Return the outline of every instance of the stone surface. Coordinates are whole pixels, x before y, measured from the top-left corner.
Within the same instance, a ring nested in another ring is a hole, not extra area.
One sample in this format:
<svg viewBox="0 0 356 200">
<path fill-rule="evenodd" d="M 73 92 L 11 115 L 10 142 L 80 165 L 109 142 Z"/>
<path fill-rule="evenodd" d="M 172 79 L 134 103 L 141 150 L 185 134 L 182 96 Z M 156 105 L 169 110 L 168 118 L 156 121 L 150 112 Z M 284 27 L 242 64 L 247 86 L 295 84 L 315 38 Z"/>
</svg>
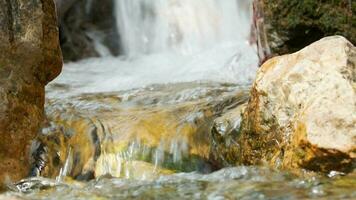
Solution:
<svg viewBox="0 0 356 200">
<path fill-rule="evenodd" d="M 254 0 L 254 23 L 257 36 L 260 57 L 262 62 L 273 55 L 280 55 L 297 51 L 313 42 L 330 35 L 341 35 L 349 39 L 352 43 L 356 43 L 356 2 L 348 0 L 328 0 L 324 1 L 306 0 Z"/>
<path fill-rule="evenodd" d="M 267 61 L 260 69 L 251 91 L 251 98 L 244 113 L 239 140 L 241 151 L 240 158 L 243 164 L 255 164 L 268 163 L 273 166 L 288 168 L 304 168 L 319 171 L 335 170 L 340 171 L 350 171 L 355 167 L 356 147 L 356 48 L 342 36 L 331 36 L 316 42 L 296 53 L 273 58 Z"/>
<path fill-rule="evenodd" d="M 60 26 L 60 38 L 63 55 L 65 61 L 74 61 L 85 58 L 109 55 L 119 55 L 120 51 L 119 42 L 119 35 L 117 29 L 115 17 L 114 13 L 115 3 L 113 0 L 85 0 L 81 1 L 69 0 L 56 0 L 57 10 Z"/>
<path fill-rule="evenodd" d="M 212 147 L 210 153 L 210 159 L 220 168 L 237 165 L 239 159 L 238 155 L 240 151 L 240 147 L 237 141 L 241 124 L 242 117 L 242 113 L 247 103 L 248 97 L 240 99 L 243 100 L 237 104 L 238 106 L 226 112 L 221 116 L 215 119 L 211 131 L 211 139 Z"/>
<path fill-rule="evenodd" d="M 216 84 L 209 85 L 194 83 L 184 83 L 154 86 L 127 91 L 108 93 L 82 95 L 65 99 L 53 99 L 48 101 L 46 107 L 48 119 L 48 128 L 44 129 L 39 140 L 45 147 L 38 147 L 36 159 L 40 165 L 44 161 L 44 167 L 40 171 L 41 176 L 54 177 L 61 173 L 77 179 L 89 179 L 107 174 L 117 177 L 132 178 L 148 178 L 173 172 L 189 172 L 194 171 L 207 172 L 216 169 L 215 163 L 210 159 L 212 146 L 210 131 L 215 118 L 248 98 L 248 90 L 244 89 L 237 94 L 235 86 Z M 68 166 L 65 173 L 61 172 L 67 162 Z"/>
<path fill-rule="evenodd" d="M 210 145 L 208 134 L 213 115 L 212 108 L 197 104 L 191 105 L 173 106 L 169 107 L 128 109 L 123 112 L 113 108 L 109 111 L 96 110 L 94 115 L 82 114 L 76 108 L 68 113 L 51 119 L 55 124 L 54 131 L 49 135 L 45 134 L 41 142 L 46 145 L 47 152 L 46 165 L 41 174 L 46 177 L 56 177 L 69 159 L 70 167 L 66 175 L 78 179 L 89 179 L 107 174 L 112 176 L 129 178 L 158 175 L 166 171 L 191 171 L 200 170 L 208 165 Z M 144 165 L 136 166 L 141 170 L 131 173 L 134 168 L 133 163 L 148 163 Z M 194 105 L 197 113 L 189 114 Z M 53 162 L 56 158 L 60 162 Z M 157 168 L 156 172 L 152 171 Z"/>
<path fill-rule="evenodd" d="M 115 177 L 119 177 L 123 178 L 141 180 L 152 180 L 156 179 L 160 176 L 165 175 L 169 175 L 174 173 L 174 171 L 166 169 L 163 169 L 160 167 L 148 162 L 133 160 L 135 161 L 122 161 L 118 158 L 117 154 L 107 154 L 100 157 L 97 162 L 95 168 L 95 177 L 101 177 L 107 175 Z"/>
<path fill-rule="evenodd" d="M 55 6 L 52 0 L 0 0 L 0 112 L 0 186 L 6 181 L 15 181 L 28 175 L 30 163 L 29 158 L 31 141 L 37 133 L 42 122 L 44 101 L 44 87 L 48 82 L 56 77 L 61 72 L 62 61 L 58 38 L 58 31 L 55 12 Z"/>
</svg>

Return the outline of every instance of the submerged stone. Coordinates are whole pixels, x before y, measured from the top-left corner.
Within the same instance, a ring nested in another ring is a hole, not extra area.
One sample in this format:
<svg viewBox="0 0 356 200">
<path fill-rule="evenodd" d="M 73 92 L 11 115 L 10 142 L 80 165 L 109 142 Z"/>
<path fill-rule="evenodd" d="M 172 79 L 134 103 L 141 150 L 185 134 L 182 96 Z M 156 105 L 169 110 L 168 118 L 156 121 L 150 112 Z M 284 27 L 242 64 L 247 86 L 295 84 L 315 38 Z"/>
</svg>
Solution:
<svg viewBox="0 0 356 200">
<path fill-rule="evenodd" d="M 246 103 L 243 102 L 247 102 L 248 98 L 247 95 L 245 99 L 236 107 L 231 109 L 224 113 L 219 117 L 214 120 L 213 126 L 211 130 L 211 140 L 212 144 L 211 155 L 211 159 L 220 167 L 235 166 L 238 162 L 239 157 L 237 152 L 240 152 L 240 147 L 237 141 L 239 134 L 239 130 L 241 125 L 242 117 L 242 113 L 245 107 L 246 107 Z"/>
<path fill-rule="evenodd" d="M 55 12 L 55 6 L 52 0 L 0 0 L 0 107 L 0 187 L 5 182 L 16 181 L 28 175 L 30 164 L 30 146 L 38 131 L 42 122 L 44 101 L 44 86 L 61 72 L 62 61 L 58 38 L 58 31 Z"/>
<path fill-rule="evenodd" d="M 39 144 L 37 150 L 38 154 L 35 159 L 39 161 L 38 166 L 45 162 L 44 168 L 39 170 L 40 174 L 45 177 L 69 176 L 81 180 L 86 180 L 106 175 L 127 178 L 149 179 L 156 176 L 178 172 L 188 172 L 192 171 L 209 172 L 215 169 L 217 165 L 211 160 L 211 151 L 212 147 L 210 131 L 215 118 L 230 108 L 246 101 L 247 95 L 246 88 L 237 94 L 238 87 L 230 85 L 189 84 L 183 83 L 145 88 L 115 93 L 88 94 L 70 98 L 66 100 L 62 99 L 49 100 L 47 104 L 48 128 L 44 129 L 39 139 Z"/>
<path fill-rule="evenodd" d="M 251 98 L 244 113 L 240 136 L 238 140 L 241 148 L 240 157 L 242 164 L 255 164 L 268 163 L 273 166 L 288 168 L 303 168 L 318 171 L 327 172 L 332 170 L 350 172 L 355 168 L 356 147 L 356 48 L 344 38 L 339 36 L 325 38 L 308 46 L 296 53 L 273 58 L 266 62 L 259 71 L 251 91 Z"/>
</svg>

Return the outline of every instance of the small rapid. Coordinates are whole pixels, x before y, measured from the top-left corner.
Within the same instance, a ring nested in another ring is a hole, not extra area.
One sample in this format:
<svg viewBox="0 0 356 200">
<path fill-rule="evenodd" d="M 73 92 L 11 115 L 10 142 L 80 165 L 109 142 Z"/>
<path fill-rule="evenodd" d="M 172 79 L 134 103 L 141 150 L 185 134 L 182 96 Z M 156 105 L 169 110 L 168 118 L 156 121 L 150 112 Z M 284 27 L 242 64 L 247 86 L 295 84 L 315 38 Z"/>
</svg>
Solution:
<svg viewBox="0 0 356 200">
<path fill-rule="evenodd" d="M 251 6 L 249 2 L 232 0 L 220 1 L 212 0 L 204 1 L 200 0 L 194 1 L 177 0 L 161 1 L 130 1 L 123 0 L 115 2 L 115 14 L 124 54 L 118 57 L 105 56 L 65 64 L 62 74 L 47 87 L 46 113 L 48 120 L 40 141 L 47 156 L 46 166 L 40 175 L 61 180 L 67 176 L 83 179 L 88 179 L 108 174 L 112 176 L 139 180 L 156 178 L 160 176 L 180 172 L 200 171 L 205 173 L 213 171 L 220 167 L 211 160 L 212 138 L 209 133 L 216 117 L 228 110 L 241 105 L 248 100 L 248 88 L 256 73 L 258 60 L 254 46 L 248 43 L 251 20 Z M 59 141 L 53 146 L 51 140 Z"/>
<path fill-rule="evenodd" d="M 354 177 L 336 173 L 330 175 L 333 179 L 300 171 L 301 177 L 291 173 L 253 166 L 241 166 L 225 161 L 224 156 L 229 156 L 232 161 L 236 155 L 223 155 L 226 147 L 239 150 L 238 144 L 227 140 L 222 149 L 216 145 L 220 137 L 230 137 L 231 129 L 238 129 L 241 122 L 241 112 L 249 98 L 249 89 L 258 68 L 258 59 L 255 46 L 249 43 L 251 20 L 251 1 L 243 0 L 115 0 L 115 14 L 123 54 L 118 57 L 110 56 L 105 46 L 96 40 L 95 46 L 102 57 L 85 59 L 77 62 L 66 63 L 60 76 L 46 87 L 46 122 L 42 131 L 33 146 L 35 165 L 34 174 L 39 176 L 24 180 L 14 185 L 8 186 L 13 190 L 5 195 L 22 199 L 275 199 L 328 198 L 335 199 L 356 197 L 353 187 L 356 183 Z M 230 113 L 232 117 L 228 120 L 220 118 L 225 113 Z M 222 136 L 216 137 L 214 130 Z"/>
<path fill-rule="evenodd" d="M 120 44 L 123 49 L 123 55 L 116 57 L 105 56 L 100 58 L 92 58 L 73 63 L 65 64 L 62 74 L 52 83 L 47 88 L 47 98 L 75 95 L 82 93 L 103 92 L 126 90 L 147 86 L 151 84 L 160 84 L 203 81 L 240 84 L 251 84 L 256 72 L 258 63 L 255 46 L 248 43 L 251 20 L 251 6 L 249 1 L 235 0 L 218 1 L 214 0 L 199 0 L 195 1 L 181 0 L 155 1 L 157 0 L 144 1 L 140 0 L 136 1 L 121 0 L 116 2 L 116 16 L 121 39 Z M 97 46 L 103 55 L 107 55 L 98 44 Z M 61 90 L 60 88 L 70 88 L 70 90 Z M 60 86 L 55 89 L 51 86 Z"/>
</svg>

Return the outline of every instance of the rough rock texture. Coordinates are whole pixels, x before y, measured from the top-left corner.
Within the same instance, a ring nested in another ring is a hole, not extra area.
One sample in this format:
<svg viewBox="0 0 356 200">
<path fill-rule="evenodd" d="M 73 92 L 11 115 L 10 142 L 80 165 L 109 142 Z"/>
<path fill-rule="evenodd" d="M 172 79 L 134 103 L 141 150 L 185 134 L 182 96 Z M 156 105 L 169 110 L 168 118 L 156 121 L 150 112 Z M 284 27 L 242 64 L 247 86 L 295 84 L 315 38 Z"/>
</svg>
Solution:
<svg viewBox="0 0 356 200">
<path fill-rule="evenodd" d="M 251 91 L 251 98 L 244 113 L 239 140 L 241 151 L 240 160 L 245 164 L 253 164 L 268 163 L 272 165 L 287 168 L 304 168 L 319 171 L 337 170 L 342 171 L 350 171 L 355 167 L 356 149 L 356 48 L 342 36 L 332 36 L 318 41 L 296 53 L 270 59 L 260 69 Z"/>
<path fill-rule="evenodd" d="M 220 168 L 237 165 L 239 157 L 240 147 L 237 141 L 238 140 L 240 125 L 241 127 L 242 113 L 247 103 L 248 97 L 240 99 L 242 101 L 237 103 L 240 105 L 226 112 L 221 116 L 215 119 L 211 131 L 211 139 L 212 147 L 210 153 L 210 159 Z"/>
<path fill-rule="evenodd" d="M 55 6 L 53 0 L 0 0 L 0 112 L 0 186 L 6 181 L 15 181 L 28 175 L 30 163 L 29 158 L 29 153 L 31 141 L 37 133 L 41 123 L 43 115 L 44 97 L 44 87 L 48 82 L 56 77 L 61 72 L 62 61 L 60 48 L 58 38 L 58 31 L 55 10 Z"/>
<path fill-rule="evenodd" d="M 325 36 L 334 35 L 341 35 L 349 39 L 352 43 L 356 43 L 356 1 L 344 0 L 327 0 L 323 1 L 307 0 L 254 0 L 254 15 L 255 27 L 257 34 L 258 44 L 260 48 L 260 56 L 261 62 L 272 55 L 280 55 L 294 52 Z"/>
<path fill-rule="evenodd" d="M 82 0 L 78 1 L 72 0 L 56 0 L 57 10 L 60 26 L 60 38 L 63 55 L 65 61 L 75 61 L 83 58 L 110 55 L 117 55 L 120 53 L 119 40 L 119 34 L 118 34 L 114 12 L 115 5 L 113 0 Z"/>
</svg>

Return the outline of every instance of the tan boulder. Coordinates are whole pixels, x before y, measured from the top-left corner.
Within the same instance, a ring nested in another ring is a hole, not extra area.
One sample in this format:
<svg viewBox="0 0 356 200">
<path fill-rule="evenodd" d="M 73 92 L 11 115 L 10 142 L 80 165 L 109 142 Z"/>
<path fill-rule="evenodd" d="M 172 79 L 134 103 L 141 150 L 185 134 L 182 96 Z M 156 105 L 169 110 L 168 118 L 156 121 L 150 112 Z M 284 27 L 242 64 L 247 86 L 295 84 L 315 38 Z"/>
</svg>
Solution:
<svg viewBox="0 0 356 200">
<path fill-rule="evenodd" d="M 350 171 L 355 166 L 356 150 L 356 48 L 342 36 L 332 36 L 320 40 L 296 53 L 273 58 L 266 62 L 260 69 L 251 91 L 251 98 L 244 113 L 239 141 L 241 150 L 240 158 L 243 164 L 255 164 L 264 163 L 285 168 L 304 168 L 319 171 L 337 170 L 342 171 Z"/>
<path fill-rule="evenodd" d="M 35 136 L 38 131 L 42 121 L 44 101 L 44 87 L 48 82 L 56 77 L 61 72 L 62 61 L 58 38 L 58 31 L 56 21 L 55 7 L 52 0 L 45 0 L 41 1 L 31 0 L 0 0 L 0 188 L 4 181 L 15 181 L 28 175 L 30 163 L 29 162 L 31 141 Z"/>
</svg>

